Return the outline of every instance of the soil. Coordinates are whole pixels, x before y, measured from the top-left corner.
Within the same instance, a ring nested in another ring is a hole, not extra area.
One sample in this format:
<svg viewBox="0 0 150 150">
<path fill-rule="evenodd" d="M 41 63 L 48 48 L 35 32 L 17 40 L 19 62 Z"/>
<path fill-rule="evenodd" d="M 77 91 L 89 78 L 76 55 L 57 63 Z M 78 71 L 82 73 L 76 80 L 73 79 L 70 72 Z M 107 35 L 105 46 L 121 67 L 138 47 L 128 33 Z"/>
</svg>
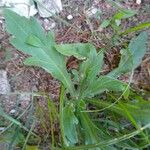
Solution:
<svg viewBox="0 0 150 150">
<path fill-rule="evenodd" d="M 3 18 L 1 16 L 0 21 L 1 21 L 0 28 L 0 69 L 3 69 L 7 71 L 8 80 L 11 88 L 11 92 L 7 94 L 8 98 L 5 101 L 6 97 L 0 97 L 1 98 L 0 102 L 6 112 L 16 118 L 21 113 L 26 109 L 31 102 L 36 102 L 40 104 L 43 108 L 47 106 L 47 102 L 45 98 L 41 97 L 37 97 L 36 99 L 32 100 L 32 93 L 41 93 L 43 92 L 49 95 L 52 100 L 58 105 L 59 92 L 60 86 L 59 82 L 50 75 L 43 70 L 39 68 L 35 67 L 28 67 L 23 64 L 23 60 L 27 57 L 24 54 L 16 50 L 13 46 L 9 44 L 9 35 L 5 31 Z M 99 25 L 101 24 L 101 20 L 105 19 L 112 15 L 116 10 L 116 9 L 109 4 L 102 0 L 99 1 L 97 0 L 92 1 L 76 0 L 69 1 L 65 0 L 63 3 L 63 11 L 59 14 L 59 18 L 63 19 L 73 26 L 68 26 L 55 17 L 51 17 L 46 19 L 41 18 L 37 15 L 36 17 L 38 18 L 40 22 L 46 30 L 54 30 L 56 34 L 56 41 L 59 43 L 86 42 L 94 42 L 95 47 L 100 48 L 106 46 L 107 42 L 101 39 L 102 38 L 92 37 L 91 34 L 92 30 L 96 30 Z M 142 90 L 150 91 L 150 40 L 149 38 L 148 46 L 148 50 L 141 64 L 135 71 L 133 81 L 135 89 Z M 146 22 L 150 21 L 150 0 L 143 0 L 140 5 L 136 4 L 134 0 L 126 0 L 121 3 L 124 8 L 131 8 L 136 10 L 140 13 L 135 16 L 135 17 L 123 22 L 124 26 L 124 29 L 138 24 L 141 22 Z M 115 48 L 111 51 L 107 51 L 106 62 L 104 70 L 109 71 L 117 65 L 116 56 L 120 50 Z M 87 18 L 88 11 L 93 8 L 92 7 L 96 8 L 101 15 L 100 20 L 93 16 L 88 19 Z M 34 132 L 45 134 L 46 131 L 43 131 L 38 122 Z M 68 67 L 73 67 L 76 63 L 75 59 L 71 59 L 68 63 Z M 103 34 L 107 33 L 108 38 L 111 34 L 111 30 L 107 30 L 102 32 Z M 67 21 L 67 16 L 71 14 L 73 17 L 73 19 Z M 122 80 L 128 81 L 128 77 L 122 77 Z M 27 114 L 21 119 L 26 121 Z M 10 114 L 11 110 L 16 110 L 14 114 Z M 85 32 L 79 32 L 80 29 Z M 150 36 L 150 30 L 146 31 L 148 32 Z M 100 33 L 97 36 L 102 34 Z"/>
</svg>

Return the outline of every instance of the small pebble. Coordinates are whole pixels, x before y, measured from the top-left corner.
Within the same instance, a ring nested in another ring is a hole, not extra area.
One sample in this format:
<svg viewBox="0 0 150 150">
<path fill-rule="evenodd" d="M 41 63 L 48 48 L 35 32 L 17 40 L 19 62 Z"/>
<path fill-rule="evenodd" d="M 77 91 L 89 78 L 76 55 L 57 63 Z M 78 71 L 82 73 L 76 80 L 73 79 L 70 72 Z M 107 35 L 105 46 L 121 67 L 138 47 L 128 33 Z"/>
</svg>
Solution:
<svg viewBox="0 0 150 150">
<path fill-rule="evenodd" d="M 88 17 L 92 17 L 94 15 L 98 12 L 98 9 L 97 8 L 92 6 L 92 7 L 87 10 L 86 13 Z"/>
<path fill-rule="evenodd" d="M 98 9 L 93 7 L 91 10 L 91 12 L 93 15 L 97 13 Z"/>
<path fill-rule="evenodd" d="M 67 18 L 68 20 L 72 20 L 73 18 L 73 16 L 72 15 L 68 15 Z"/>
<path fill-rule="evenodd" d="M 0 131 L 3 131 L 5 128 L 6 127 L 0 127 Z"/>
<path fill-rule="evenodd" d="M 56 26 L 56 23 L 54 21 L 46 19 L 44 19 L 44 26 L 47 31 L 51 30 L 52 29 Z"/>
<path fill-rule="evenodd" d="M 10 114 L 12 114 L 16 113 L 16 110 L 14 109 L 13 108 L 10 112 Z"/>
<path fill-rule="evenodd" d="M 4 23 L 2 22 L 4 21 L 0 20 L 0 24 Z"/>
<path fill-rule="evenodd" d="M 141 4 L 141 0 L 136 0 L 136 2 L 139 6 Z"/>
<path fill-rule="evenodd" d="M 44 21 L 47 25 L 49 22 L 49 20 L 48 19 L 44 19 Z"/>
<path fill-rule="evenodd" d="M 51 24 L 50 28 L 54 28 L 56 25 L 56 23 L 55 22 L 51 23 Z"/>
</svg>

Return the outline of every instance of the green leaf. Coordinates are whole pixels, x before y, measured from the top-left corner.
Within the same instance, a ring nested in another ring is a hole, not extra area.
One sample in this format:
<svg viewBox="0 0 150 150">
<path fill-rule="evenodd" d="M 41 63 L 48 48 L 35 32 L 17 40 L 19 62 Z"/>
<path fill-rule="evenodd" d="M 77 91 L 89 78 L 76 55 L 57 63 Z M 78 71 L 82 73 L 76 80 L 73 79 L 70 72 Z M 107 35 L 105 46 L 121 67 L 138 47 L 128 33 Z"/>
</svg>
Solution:
<svg viewBox="0 0 150 150">
<path fill-rule="evenodd" d="M 30 19 L 30 20 L 24 17 L 22 17 L 18 15 L 14 12 L 8 9 L 4 9 L 4 14 L 6 25 L 6 29 L 8 32 L 9 33 L 16 37 L 20 38 L 21 39 L 23 40 L 21 41 L 25 41 L 30 34 L 34 33 L 35 36 L 40 37 L 42 41 L 45 41 L 46 39 L 45 34 L 43 28 L 41 28 L 40 24 L 33 18 Z"/>
<path fill-rule="evenodd" d="M 102 50 L 98 53 L 92 53 L 89 59 L 88 59 L 81 64 L 79 68 L 80 82 L 80 86 L 81 88 L 79 90 L 81 95 L 83 95 L 85 91 L 85 89 L 86 89 L 93 84 L 93 82 L 97 79 L 97 75 L 98 75 L 102 67 L 103 63 L 103 52 Z"/>
<path fill-rule="evenodd" d="M 89 57 L 90 51 L 96 51 L 93 45 L 89 43 L 75 43 L 71 44 L 63 44 L 55 45 L 56 50 L 62 54 L 66 56 L 73 56 L 77 58 L 83 60 L 81 59 L 85 59 Z"/>
<path fill-rule="evenodd" d="M 107 144 L 107 146 L 111 146 L 115 144 L 116 145 L 118 145 L 118 143 L 123 142 L 126 140 L 130 139 L 135 136 L 144 131 L 145 130 L 150 128 L 150 124 L 148 124 L 144 126 L 139 129 L 132 132 L 130 132 L 127 134 L 123 135 L 110 139 L 104 140 L 106 141 L 99 142 L 95 144 L 91 144 L 78 146 L 74 147 L 68 147 L 67 150 L 82 150 L 87 149 L 89 150 L 91 148 L 101 147 L 105 147 Z"/>
<path fill-rule="evenodd" d="M 146 32 L 142 32 L 140 35 L 133 39 L 131 41 L 128 47 L 131 52 L 131 54 L 133 57 L 133 68 L 139 67 L 138 66 L 141 62 L 143 57 L 146 52 L 147 48 L 146 43 L 147 45 L 148 35 Z"/>
<path fill-rule="evenodd" d="M 121 59 L 119 65 L 119 67 L 115 69 L 111 72 L 107 75 L 111 77 L 115 77 L 115 78 L 121 75 L 122 74 L 126 73 L 131 71 L 137 67 L 138 67 L 141 62 L 143 57 L 146 52 L 147 48 L 146 45 L 148 38 L 148 36 L 146 32 L 143 32 L 136 37 L 131 40 L 129 44 L 128 49 L 124 49 L 121 51 L 122 55 L 121 53 Z"/>
<path fill-rule="evenodd" d="M 64 108 L 63 113 L 63 121 L 64 133 L 66 137 L 66 138 L 68 141 L 68 146 L 71 145 L 73 145 L 77 143 L 78 141 L 78 137 L 76 129 L 76 125 L 78 124 L 78 120 L 75 115 L 74 113 L 75 111 L 74 105 L 71 103 L 70 104 L 66 104 L 68 105 Z"/>
<path fill-rule="evenodd" d="M 39 150 L 38 147 L 39 146 L 33 146 L 27 145 L 26 148 L 26 150 Z"/>
<path fill-rule="evenodd" d="M 129 119 L 126 113 L 122 107 L 120 107 L 120 104 L 124 106 L 133 117 L 139 125 L 145 125 L 149 123 L 150 123 L 150 102 L 146 100 L 136 99 L 136 97 L 134 101 L 134 99 L 129 101 L 127 102 L 129 103 L 121 102 L 118 104 L 113 104 L 107 101 L 106 103 L 106 101 L 94 100 L 95 99 L 89 100 L 90 103 L 94 105 L 98 108 L 103 108 L 108 107 L 110 108 L 106 110 L 111 111 L 112 111 L 116 113 L 121 116 L 126 117 L 124 118 Z M 109 107 L 110 105 L 112 107 Z"/>
<path fill-rule="evenodd" d="M 84 136 L 85 143 L 86 145 L 89 144 L 94 144 L 98 142 L 99 140 L 99 138 L 98 133 L 99 135 L 99 130 L 91 120 L 91 119 L 87 113 L 85 112 L 81 112 L 80 110 L 79 114 L 78 118 L 79 118 L 81 126 L 82 131 L 81 132 Z M 99 150 L 99 148 L 97 148 L 94 150 Z"/>
<path fill-rule="evenodd" d="M 100 52 L 96 54 L 97 53 L 92 54 L 90 58 L 85 61 L 80 65 L 80 69 L 79 71 L 81 78 L 85 79 L 86 77 L 87 82 L 93 82 L 93 81 L 96 77 L 100 71 L 102 67 L 103 63 L 103 56 L 104 58 L 103 53 L 103 51 L 100 51 Z"/>
<path fill-rule="evenodd" d="M 57 44 L 55 44 L 53 34 L 50 33 L 46 34 L 43 29 L 36 20 L 32 18 L 29 20 L 23 17 L 22 17 L 11 11 L 6 9 L 4 12 L 4 14 L 6 22 L 6 28 L 9 33 L 13 35 L 11 39 L 11 41 L 12 45 L 16 47 L 19 50 L 27 54 L 28 54 L 32 56 L 30 57 L 25 60 L 25 64 L 28 65 L 32 65 L 36 66 L 41 67 L 47 71 L 48 72 L 52 74 L 52 76 L 59 80 L 63 83 L 65 87 L 69 89 L 70 93 L 73 94 L 74 92 L 72 91 L 74 91 L 70 77 L 66 69 L 66 66 L 64 56 L 63 56 L 53 47 Z"/>
<path fill-rule="evenodd" d="M 120 103 L 125 106 L 124 107 L 127 109 L 137 122 L 138 124 L 142 125 L 142 124 L 146 125 L 146 124 L 150 123 L 150 117 L 149 119 L 150 113 L 150 102 L 146 101 L 136 101 L 134 104 L 133 102 L 127 103 Z"/>
<path fill-rule="evenodd" d="M 100 28 L 105 28 L 109 26 L 111 21 L 112 20 L 105 19 L 107 20 L 104 20 L 100 26 Z"/>
<path fill-rule="evenodd" d="M 120 33 L 120 35 L 125 35 L 129 33 L 130 33 L 141 30 L 145 28 L 146 28 L 150 27 L 150 22 L 145 22 L 147 23 L 142 23 L 134 27 L 132 27 L 130 28 L 125 30 L 124 32 Z"/>
<path fill-rule="evenodd" d="M 128 90 L 127 88 L 127 84 L 123 82 L 113 78 L 105 76 L 100 76 L 98 79 L 93 82 L 94 83 L 90 85 L 92 86 L 90 86 L 84 91 L 84 95 L 86 95 L 88 97 L 92 97 L 97 94 L 99 94 L 105 91 L 123 91 Z"/>
<path fill-rule="evenodd" d="M 137 12 L 133 10 L 123 9 L 118 12 L 113 16 L 114 20 L 119 20 L 128 18 L 134 16 L 136 13 Z"/>
</svg>

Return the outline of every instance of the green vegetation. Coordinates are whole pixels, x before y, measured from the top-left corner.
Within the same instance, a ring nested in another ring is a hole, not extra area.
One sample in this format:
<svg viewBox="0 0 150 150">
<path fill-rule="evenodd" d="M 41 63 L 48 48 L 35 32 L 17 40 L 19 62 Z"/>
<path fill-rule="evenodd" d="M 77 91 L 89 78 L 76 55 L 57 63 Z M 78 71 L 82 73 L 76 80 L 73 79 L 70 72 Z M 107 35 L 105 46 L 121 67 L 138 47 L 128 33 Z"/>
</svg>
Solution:
<svg viewBox="0 0 150 150">
<path fill-rule="evenodd" d="M 83 43 L 61 44 L 56 43 L 55 40 L 54 34 L 50 32 L 46 34 L 44 30 L 34 18 L 29 19 L 22 17 L 7 9 L 5 9 L 4 14 L 6 22 L 6 29 L 9 34 L 11 34 L 10 43 L 18 50 L 28 55 L 24 62 L 25 65 L 41 67 L 55 78 L 60 81 L 61 86 L 59 106 L 59 110 L 57 110 L 55 103 L 46 95 L 48 103 L 48 110 L 47 112 L 43 112 L 42 108 L 37 107 L 42 119 L 43 129 L 45 126 L 44 113 L 49 115 L 51 135 L 51 149 L 62 150 L 119 150 L 123 149 L 134 150 L 144 149 L 144 147 L 148 147 L 150 143 L 150 118 L 150 102 L 145 99 L 134 91 L 130 86 L 134 69 L 139 66 L 145 53 L 146 53 L 148 36 L 146 32 L 142 32 L 137 36 L 132 38 L 130 42 L 123 45 L 120 54 L 121 58 L 117 68 L 104 75 L 100 74 L 104 63 L 104 57 L 105 49 L 101 49 L 97 50 L 92 43 Z M 35 124 L 34 120 L 29 128 L 25 128 L 18 120 L 7 115 L 1 108 L 0 111 L 0 115 L 12 123 L 11 128 L 7 130 L 7 133 L 1 133 L 1 137 L 4 137 L 3 141 L 11 141 L 9 144 L 10 149 L 15 145 L 19 146 L 27 150 L 36 149 L 40 149 L 40 142 L 42 142 L 42 136 L 34 134 L 33 129 Z M 121 20 L 132 16 L 137 12 L 128 10 L 119 10 L 112 18 L 103 22 L 100 27 L 105 28 L 110 25 L 111 25 L 116 32 L 114 33 L 120 38 L 121 35 L 136 31 L 145 27 L 149 27 L 149 23 L 145 23 L 120 33 L 120 28 Z M 68 72 L 66 66 L 66 58 L 71 56 L 75 57 L 80 61 L 78 69 L 73 69 Z M 126 83 L 118 79 L 121 75 L 131 72 L 130 83 Z M 60 129 L 60 135 L 61 139 L 56 138 L 54 125 L 57 121 Z M 36 144 L 36 146 L 29 146 L 32 140 L 32 144 Z M 7 138 L 9 133 L 13 139 Z"/>
</svg>

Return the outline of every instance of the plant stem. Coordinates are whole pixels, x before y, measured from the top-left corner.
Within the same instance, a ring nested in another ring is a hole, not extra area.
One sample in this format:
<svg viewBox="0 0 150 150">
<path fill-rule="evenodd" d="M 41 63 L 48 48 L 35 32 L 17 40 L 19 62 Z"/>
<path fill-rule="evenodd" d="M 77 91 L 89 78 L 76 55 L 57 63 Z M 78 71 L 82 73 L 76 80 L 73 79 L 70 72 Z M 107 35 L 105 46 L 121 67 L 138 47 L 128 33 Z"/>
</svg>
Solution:
<svg viewBox="0 0 150 150">
<path fill-rule="evenodd" d="M 59 105 L 60 108 L 59 109 L 60 113 L 59 111 L 60 115 L 60 126 L 62 141 L 63 147 L 68 144 L 67 143 L 65 136 L 63 124 L 63 113 L 64 101 L 64 97 L 65 89 L 63 85 L 61 85 L 60 98 L 60 107 Z"/>
</svg>

